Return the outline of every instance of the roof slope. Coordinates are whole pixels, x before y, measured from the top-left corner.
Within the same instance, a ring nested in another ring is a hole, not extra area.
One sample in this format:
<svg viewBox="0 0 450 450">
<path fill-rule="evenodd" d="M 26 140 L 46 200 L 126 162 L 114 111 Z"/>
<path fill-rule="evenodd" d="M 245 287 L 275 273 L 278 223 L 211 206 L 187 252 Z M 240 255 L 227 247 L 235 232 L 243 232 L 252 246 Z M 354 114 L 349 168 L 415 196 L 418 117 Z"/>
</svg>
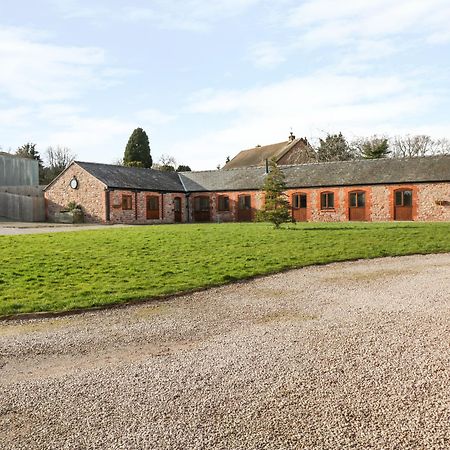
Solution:
<svg viewBox="0 0 450 450">
<path fill-rule="evenodd" d="M 75 163 L 105 184 L 109 188 L 136 189 L 175 192 L 183 192 L 184 188 L 177 173 L 173 172 L 163 172 L 151 169 L 143 168 L 129 167 L 114 165 L 76 161 Z"/>
<path fill-rule="evenodd" d="M 288 188 L 327 187 L 349 185 L 393 184 L 397 183 L 450 181 L 450 156 L 436 156 L 404 159 L 390 159 L 362 160 L 304 164 L 300 165 L 282 166 Z M 238 190 L 261 189 L 264 182 L 264 170 L 259 166 L 239 169 L 197 172 L 184 172 L 180 174 L 187 191 L 215 191 Z"/>
<path fill-rule="evenodd" d="M 264 166 L 266 159 L 274 158 L 278 160 L 281 156 L 300 141 L 300 139 L 294 139 L 294 140 L 263 146 L 258 146 L 250 149 L 244 150 L 239 153 L 224 166 L 223 169 L 228 170 L 228 169 L 258 166 Z"/>
</svg>

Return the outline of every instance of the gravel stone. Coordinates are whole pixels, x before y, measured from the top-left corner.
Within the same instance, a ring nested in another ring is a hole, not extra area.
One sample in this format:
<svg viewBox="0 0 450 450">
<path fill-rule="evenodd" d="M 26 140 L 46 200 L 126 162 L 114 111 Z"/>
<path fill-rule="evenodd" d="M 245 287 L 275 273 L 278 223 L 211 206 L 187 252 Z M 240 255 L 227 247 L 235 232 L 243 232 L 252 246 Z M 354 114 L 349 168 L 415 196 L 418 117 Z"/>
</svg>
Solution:
<svg viewBox="0 0 450 450">
<path fill-rule="evenodd" d="M 359 261 L 304 268 L 158 302 L 64 317 L 24 321 L 0 322 L 0 449 L 184 449 L 450 449 L 450 254 Z"/>
</svg>

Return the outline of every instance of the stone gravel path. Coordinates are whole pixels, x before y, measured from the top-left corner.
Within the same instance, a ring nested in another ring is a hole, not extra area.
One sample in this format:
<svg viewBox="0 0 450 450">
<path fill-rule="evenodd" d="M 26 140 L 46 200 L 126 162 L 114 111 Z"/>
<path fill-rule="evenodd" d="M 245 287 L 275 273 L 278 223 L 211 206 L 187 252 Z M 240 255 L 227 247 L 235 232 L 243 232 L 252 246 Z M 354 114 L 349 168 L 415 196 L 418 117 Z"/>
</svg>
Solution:
<svg viewBox="0 0 450 450">
<path fill-rule="evenodd" d="M 113 310 L 25 322 L 0 322 L 0 449 L 398 449 L 450 449 L 450 253 L 352 262 L 302 269 L 159 302 Z"/>
</svg>

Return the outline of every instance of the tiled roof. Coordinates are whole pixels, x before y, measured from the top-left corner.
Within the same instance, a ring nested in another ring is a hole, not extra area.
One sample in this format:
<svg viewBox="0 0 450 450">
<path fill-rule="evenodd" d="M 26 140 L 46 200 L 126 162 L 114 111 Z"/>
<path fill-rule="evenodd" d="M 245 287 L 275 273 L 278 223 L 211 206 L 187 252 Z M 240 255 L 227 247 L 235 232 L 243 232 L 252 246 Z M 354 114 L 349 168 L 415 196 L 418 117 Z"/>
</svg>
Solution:
<svg viewBox="0 0 450 450">
<path fill-rule="evenodd" d="M 163 172 L 151 169 L 143 168 L 129 167 L 114 165 L 76 161 L 75 163 L 84 169 L 96 178 L 102 182 L 109 188 L 137 189 L 174 192 L 183 192 L 184 188 L 177 173 L 173 172 Z"/>
<path fill-rule="evenodd" d="M 400 159 L 382 159 L 345 161 L 282 166 L 288 188 L 347 186 L 425 182 L 450 182 L 450 156 L 435 156 Z M 177 173 L 173 172 L 163 172 L 151 169 L 137 168 L 86 162 L 74 162 L 105 184 L 108 188 L 148 190 L 171 192 L 229 191 L 238 190 L 257 190 L 262 188 L 265 176 L 265 171 L 263 167 L 255 167 L 235 169 Z"/>
<path fill-rule="evenodd" d="M 244 150 L 239 153 L 224 166 L 223 169 L 228 170 L 228 169 L 248 167 L 259 166 L 264 166 L 266 159 L 276 158 L 276 160 L 301 140 L 299 139 L 294 139 L 294 140 L 263 146 L 258 146 L 250 149 Z"/>
<path fill-rule="evenodd" d="M 450 181 L 450 156 L 435 156 L 401 159 L 392 159 L 360 160 L 304 164 L 300 165 L 282 166 L 288 188 L 293 188 L 330 186 L 388 184 L 417 182 Z M 222 171 L 186 172 L 180 174 L 187 191 L 215 191 L 261 189 L 264 182 L 264 169 L 260 167 L 252 167 Z"/>
</svg>

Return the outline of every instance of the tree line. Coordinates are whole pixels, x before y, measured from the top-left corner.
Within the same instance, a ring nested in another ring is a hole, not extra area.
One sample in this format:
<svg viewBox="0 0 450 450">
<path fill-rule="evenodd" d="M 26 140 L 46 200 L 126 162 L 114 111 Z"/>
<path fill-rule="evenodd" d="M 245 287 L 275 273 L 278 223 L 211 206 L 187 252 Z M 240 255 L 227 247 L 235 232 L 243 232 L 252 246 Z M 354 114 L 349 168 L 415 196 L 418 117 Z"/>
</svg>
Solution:
<svg viewBox="0 0 450 450">
<path fill-rule="evenodd" d="M 342 133 L 334 134 L 328 133 L 325 138 L 319 140 L 318 145 L 312 148 L 316 160 L 320 162 L 335 161 L 341 161 L 357 159 L 371 159 L 392 157 L 393 158 L 402 158 L 441 155 L 450 155 L 450 140 L 446 139 L 435 139 L 427 135 L 409 135 L 390 138 L 386 136 L 376 136 L 358 138 L 352 141 L 348 141 Z"/>
</svg>

